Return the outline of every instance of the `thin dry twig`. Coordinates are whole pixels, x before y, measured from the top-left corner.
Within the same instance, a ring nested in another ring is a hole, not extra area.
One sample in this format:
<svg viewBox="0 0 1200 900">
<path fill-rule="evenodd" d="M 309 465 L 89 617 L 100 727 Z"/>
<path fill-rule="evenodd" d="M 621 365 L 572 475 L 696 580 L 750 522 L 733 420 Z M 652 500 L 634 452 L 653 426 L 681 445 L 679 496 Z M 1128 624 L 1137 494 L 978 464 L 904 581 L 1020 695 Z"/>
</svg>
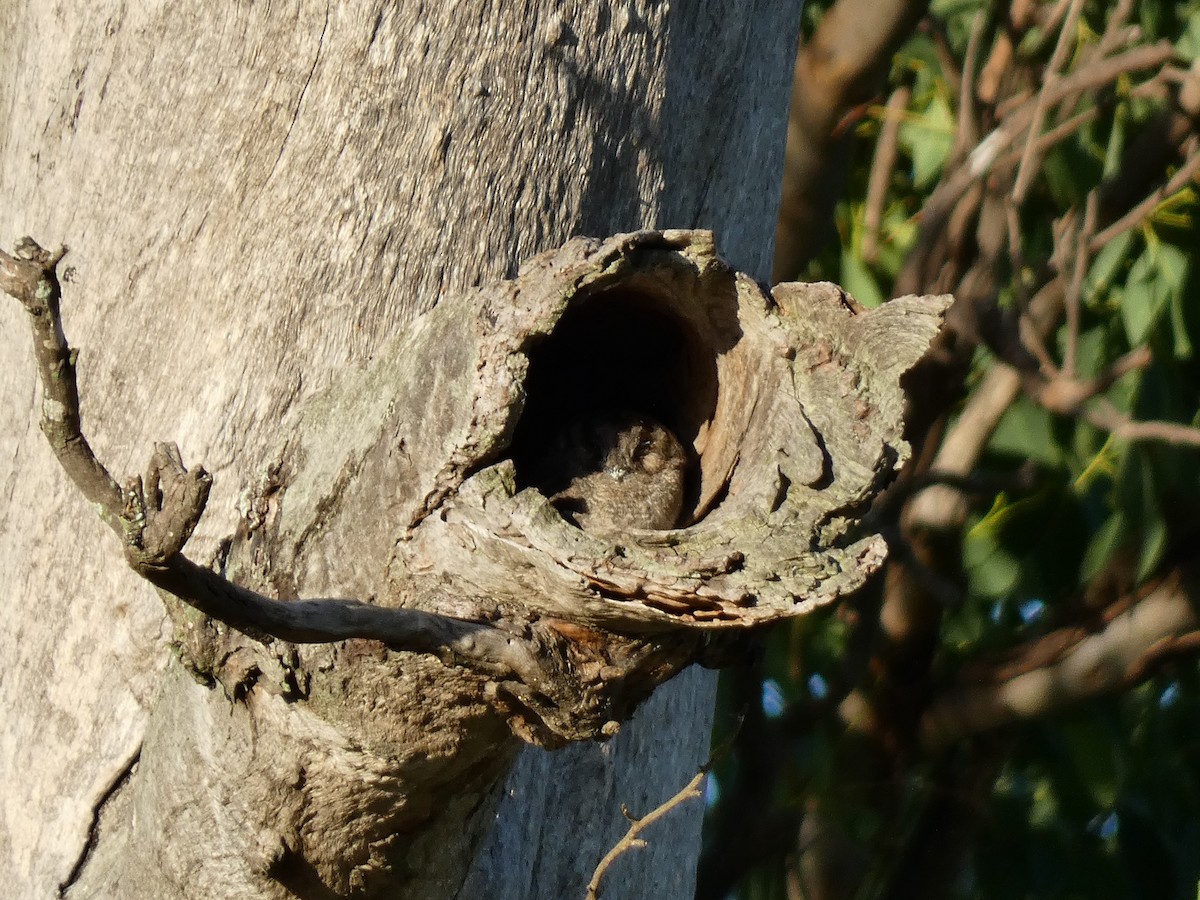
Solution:
<svg viewBox="0 0 1200 900">
<path fill-rule="evenodd" d="M 968 148 L 974 146 L 978 139 L 977 118 L 974 93 L 975 89 L 976 69 L 987 18 L 983 10 L 978 10 L 973 18 L 964 60 L 958 98 L 959 104 L 955 143 L 955 157 L 961 157 Z"/>
<path fill-rule="evenodd" d="M 1075 415 L 1083 411 L 1087 402 L 1097 397 L 1125 375 L 1133 371 L 1144 369 L 1153 362 L 1153 356 L 1147 347 L 1142 346 L 1134 349 L 1123 355 L 1097 377 L 1084 379 L 1070 376 L 1063 371 L 1053 373 L 1046 377 L 1030 372 L 1023 372 L 1027 392 L 1048 411 L 1062 415 Z"/>
<path fill-rule="evenodd" d="M 1033 20 L 1036 4 L 1031 0 L 1014 0 L 1008 11 L 1008 27 L 1002 29 L 979 75 L 977 92 L 979 100 L 988 104 L 995 102 L 1000 86 L 1012 60 L 1014 53 L 1013 35 L 1024 31 Z"/>
<path fill-rule="evenodd" d="M 1066 15 L 1072 0 L 1058 0 L 1050 11 L 1046 19 L 1042 24 L 1042 30 L 1047 35 L 1055 30 Z"/>
<path fill-rule="evenodd" d="M 1098 118 L 1100 114 L 1099 108 L 1091 107 L 1076 114 L 1037 136 L 1034 142 L 1035 153 L 1040 156 L 1066 138 L 1079 130 L 1086 124 Z M 1020 162 L 1023 151 L 1015 149 L 998 157 L 992 166 L 991 171 L 1005 171 Z"/>
<path fill-rule="evenodd" d="M 1162 201 L 1183 189 L 1200 174 L 1200 137 L 1192 134 L 1181 148 L 1186 160 L 1168 181 L 1137 204 L 1119 219 L 1096 234 L 1090 239 L 1088 249 L 1093 253 L 1118 236 L 1141 223 Z"/>
<path fill-rule="evenodd" d="M 1066 75 L 1044 84 L 1038 94 L 1024 101 L 1003 116 L 1001 124 L 979 142 L 958 167 L 946 173 L 925 204 L 920 214 L 922 225 L 920 237 L 909 258 L 914 261 L 924 259 L 944 233 L 944 228 L 969 190 L 999 168 L 1006 168 L 1018 162 L 1021 156 L 1009 152 L 1030 126 L 1039 105 L 1048 108 L 1088 91 L 1109 84 L 1125 73 L 1161 67 L 1176 55 L 1173 46 L 1163 40 L 1154 44 L 1138 46 L 1113 56 L 1089 62 Z M 1052 142 L 1087 122 L 1087 110 L 1052 129 L 1053 137 L 1045 141 L 1039 136 L 1034 138 L 1034 149 L 1041 153 Z M 921 267 L 913 261 L 897 277 L 896 288 L 901 294 L 920 290 Z"/>
<path fill-rule="evenodd" d="M 945 23 L 933 13 L 927 13 L 920 26 L 920 30 L 928 33 L 931 39 L 936 57 L 946 84 L 951 93 L 952 102 L 958 104 L 961 96 L 960 92 L 964 73 L 960 68 L 949 38 Z"/>
<path fill-rule="evenodd" d="M 41 428 L 62 467 L 107 524 L 119 534 L 123 534 L 121 522 L 122 496 L 120 487 L 96 458 L 81 430 L 78 393 L 75 372 L 77 353 L 68 345 L 62 329 L 59 308 L 62 290 L 55 271 L 66 252 L 65 246 L 53 252 L 44 250 L 28 237 L 17 243 L 13 257 L 0 251 L 0 289 L 21 302 L 30 317 L 34 356 L 43 390 Z"/>
<path fill-rule="evenodd" d="M 1002 158 L 1000 154 L 1011 146 L 1029 127 L 1039 103 L 1044 106 L 1060 103 L 1078 94 L 1109 84 L 1125 73 L 1160 67 L 1176 55 L 1173 46 L 1163 40 L 1154 44 L 1135 47 L 1118 55 L 1095 61 L 1051 82 L 1044 83 L 1041 91 L 1002 116 L 1003 124 L 982 141 L 968 159 L 967 171 L 971 178 L 980 177 L 988 172 Z"/>
<path fill-rule="evenodd" d="M 1142 345 L 1119 357 L 1101 376 L 1089 379 L 1073 378 L 1062 372 L 1046 377 L 1027 372 L 1021 373 L 1026 393 L 1047 410 L 1060 415 L 1078 415 L 1099 429 L 1110 432 L 1116 438 L 1132 442 L 1160 442 L 1183 446 L 1200 447 L 1200 428 L 1180 423 L 1152 420 L 1135 420 L 1099 395 L 1125 374 L 1148 367 L 1153 360 L 1150 350 Z"/>
<path fill-rule="evenodd" d="M 1158 442 L 1182 446 L 1200 447 L 1200 428 L 1176 423 L 1154 420 L 1135 420 L 1129 417 L 1103 398 L 1099 398 L 1095 406 L 1084 411 L 1085 418 L 1096 427 L 1110 432 L 1116 438 L 1131 442 Z"/>
<path fill-rule="evenodd" d="M 1091 55 L 1098 57 L 1104 57 L 1120 47 L 1128 44 L 1136 35 L 1131 33 L 1141 31 L 1136 26 L 1126 29 L 1124 25 L 1132 11 L 1133 5 L 1132 0 L 1118 0 L 1105 25 L 1105 29 L 1099 41 L 1091 50 Z"/>
<path fill-rule="evenodd" d="M 1101 376 L 1102 380 L 1107 380 L 1106 387 L 1130 372 L 1147 368 L 1153 361 L 1153 356 L 1149 348 L 1143 345 L 1135 348 L 1125 353 L 1111 364 L 1106 372 Z"/>
<path fill-rule="evenodd" d="M 741 731 L 744 720 L 740 719 L 729 735 L 718 747 L 712 750 L 708 759 L 700 768 L 694 777 L 679 791 L 643 817 L 634 817 L 623 804 L 622 812 L 632 824 L 626 833 L 600 860 L 586 889 L 585 900 L 596 900 L 600 895 L 600 884 L 607 870 L 618 857 L 631 849 L 639 849 L 646 846 L 646 841 L 639 837 L 640 833 L 652 824 L 686 801 L 701 796 L 700 786 L 713 767 L 731 751 Z"/>
<path fill-rule="evenodd" d="M 1008 204 L 1004 210 L 1008 223 L 1008 250 L 1013 258 L 1013 289 L 1022 314 L 1018 324 L 1018 334 L 1021 339 L 1021 346 L 1028 350 L 1038 362 L 1045 372 L 1054 372 L 1056 368 L 1040 332 L 1030 321 L 1030 296 L 1025 286 L 1025 252 L 1021 245 L 1021 226 L 1019 214 L 1014 205 Z"/>
<path fill-rule="evenodd" d="M 862 243 L 862 256 L 868 263 L 874 263 L 878 253 L 878 240 L 889 182 L 894 169 L 898 143 L 898 136 L 904 113 L 911 97 L 911 88 L 903 86 L 893 91 L 883 111 L 880 133 L 871 166 L 864 215 L 865 232 Z"/>
<path fill-rule="evenodd" d="M 1059 34 L 1055 49 L 1042 75 L 1043 89 L 1039 91 L 1026 137 L 1026 141 L 1012 191 L 1013 202 L 1018 205 L 1022 204 L 1035 173 L 1036 164 L 1036 138 L 1041 132 L 1043 123 L 1050 109 L 1051 86 L 1060 79 L 1059 73 L 1065 63 L 1082 6 L 1082 0 L 1070 0 L 1070 6 Z"/>
<path fill-rule="evenodd" d="M 681 790 L 643 817 L 633 817 L 623 805 L 622 810 L 631 823 L 627 832 L 605 855 L 598 864 L 587 886 L 585 896 L 586 900 L 596 900 L 600 895 L 600 885 L 605 874 L 614 861 L 630 849 L 639 849 L 646 846 L 646 841 L 639 837 L 642 831 L 688 800 L 701 797 L 700 787 L 708 773 L 707 766 L 702 768 Z"/>
</svg>

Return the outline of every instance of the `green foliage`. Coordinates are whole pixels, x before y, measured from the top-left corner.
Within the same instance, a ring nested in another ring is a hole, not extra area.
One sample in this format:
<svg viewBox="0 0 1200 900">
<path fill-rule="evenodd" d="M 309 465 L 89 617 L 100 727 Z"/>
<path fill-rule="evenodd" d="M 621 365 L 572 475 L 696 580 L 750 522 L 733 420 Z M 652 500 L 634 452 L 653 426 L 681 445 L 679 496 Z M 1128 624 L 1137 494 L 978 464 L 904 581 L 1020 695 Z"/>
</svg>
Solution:
<svg viewBox="0 0 1200 900">
<path fill-rule="evenodd" d="M 1058 713 L 968 741 L 935 758 L 907 745 L 899 768 L 882 774 L 861 763 L 868 755 L 852 726 L 855 706 L 836 705 L 853 691 L 911 702 L 972 665 L 1065 625 L 1088 623 L 1088 602 L 1112 572 L 1120 571 L 1126 587 L 1155 579 L 1181 560 L 1193 561 L 1200 507 L 1200 450 L 1160 441 L 1128 441 L 1082 415 L 1051 411 L 1026 392 L 1005 410 L 972 477 L 997 487 L 980 493 L 959 538 L 942 549 L 959 599 L 944 610 L 932 669 L 918 685 L 879 685 L 854 636 L 861 617 L 874 615 L 871 597 L 845 609 L 807 618 L 772 636 L 761 667 L 780 744 L 766 753 L 779 764 L 769 803 L 797 813 L 819 807 L 849 841 L 862 846 L 857 897 L 887 896 L 907 851 L 921 839 L 919 823 L 943 798 L 948 773 L 995 765 L 983 812 L 951 897 L 1200 897 L 1200 668 L 1194 658 L 1179 659 L 1123 695 L 1066 704 Z M 1141 221 L 1097 247 L 1088 261 L 1079 296 L 1078 332 L 1063 323 L 1045 344 L 1057 365 L 1073 353 L 1078 378 L 1101 377 L 1129 351 L 1146 346 L 1154 362 L 1105 385 L 1098 400 L 1131 420 L 1200 424 L 1200 204 L 1194 179 L 1190 186 L 1160 200 Z M 932 31 L 916 32 L 894 60 L 889 85 L 910 88 L 872 258 L 862 255 L 868 237 L 866 193 L 875 141 L 883 126 L 883 97 L 859 126 L 857 155 L 835 216 L 839 241 L 823 250 L 804 277 L 838 282 L 865 305 L 884 303 L 918 240 L 921 210 L 954 160 L 959 105 Z M 1095 116 L 1046 152 L 1018 215 L 1023 266 L 1005 254 L 999 294 L 1008 310 L 1021 309 L 1056 256 L 1056 221 L 1081 221 L 1089 195 L 1104 181 L 1121 177 L 1127 154 L 1164 109 L 1161 93 L 1137 90 L 1156 72 L 1135 72 L 1082 99 L 1070 112 L 1092 107 Z M 1134 4 L 1144 42 L 1171 41 L 1184 61 L 1200 58 L 1200 0 Z M 976 13 L 991 8 L 975 0 L 936 0 L 931 4 L 953 56 L 962 61 Z M 755 867 L 735 897 L 788 897 L 780 858 Z M 1113 4 L 1088 3 L 1078 24 L 1076 57 L 1099 40 Z M 1020 37 L 1017 52 L 1043 61 L 1052 54 L 1059 32 L 1032 29 Z M 971 401 L 998 358 L 982 348 L 974 358 L 959 410 Z M 758 757 L 741 750 L 719 767 L 718 776 L 732 791 Z M 1179 160 L 1172 160 L 1148 179 L 1146 192 L 1167 181 Z M 807 31 L 820 19 L 822 4 L 806 4 Z M 760 700 L 744 692 L 725 697 L 731 706 Z"/>
</svg>

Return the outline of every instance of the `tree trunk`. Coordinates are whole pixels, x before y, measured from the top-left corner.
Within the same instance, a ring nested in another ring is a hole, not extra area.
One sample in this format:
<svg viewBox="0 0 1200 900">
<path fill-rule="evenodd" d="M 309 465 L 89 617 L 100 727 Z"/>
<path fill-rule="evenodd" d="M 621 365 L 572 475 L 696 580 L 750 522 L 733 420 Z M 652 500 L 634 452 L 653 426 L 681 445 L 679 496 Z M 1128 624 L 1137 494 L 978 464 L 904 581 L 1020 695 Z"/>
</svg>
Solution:
<svg viewBox="0 0 1200 900">
<path fill-rule="evenodd" d="M 67 330 L 78 348 L 88 436 L 115 473 L 137 472 L 152 440 L 173 439 L 215 475 L 207 513 L 189 547 L 193 558 L 219 561 L 283 596 L 356 595 L 382 561 L 367 552 L 311 557 L 306 571 L 256 571 L 252 539 L 240 558 L 226 559 L 231 540 L 270 521 L 281 475 L 270 468 L 304 409 L 343 372 L 363 366 L 393 334 L 444 296 L 515 272 L 519 262 L 576 234 L 606 234 L 650 226 L 713 227 L 727 260 L 764 278 L 769 268 L 798 11 L 763 3 L 626 4 L 223 4 L 79 3 L 11 6 L 0 19 L 1 92 L 11 125 L 0 148 L 4 243 L 24 233 L 71 246 Z M 200 684 L 169 651 L 187 617 L 165 618 L 159 597 L 117 560 L 109 537 L 58 469 L 34 425 L 37 395 L 21 311 L 0 306 L 5 427 L 0 432 L 0 474 L 9 500 L 0 523 L 0 551 L 11 585 L 3 624 L 0 864 L 19 896 L 120 897 L 555 897 L 580 893 L 595 862 L 626 826 L 619 805 L 642 814 L 684 784 L 705 755 L 714 679 L 697 671 L 668 684 L 611 743 L 523 753 L 504 786 L 496 787 L 519 748 L 464 674 L 423 655 L 386 653 L 365 641 L 245 661 L 243 678 Z M 605 897 L 690 896 L 701 809 L 695 803 L 649 834 L 651 847 L 622 858 L 606 885 Z M 353 810 L 340 805 L 345 783 L 362 784 Z M 240 671 L 233 649 L 222 671 Z"/>
</svg>

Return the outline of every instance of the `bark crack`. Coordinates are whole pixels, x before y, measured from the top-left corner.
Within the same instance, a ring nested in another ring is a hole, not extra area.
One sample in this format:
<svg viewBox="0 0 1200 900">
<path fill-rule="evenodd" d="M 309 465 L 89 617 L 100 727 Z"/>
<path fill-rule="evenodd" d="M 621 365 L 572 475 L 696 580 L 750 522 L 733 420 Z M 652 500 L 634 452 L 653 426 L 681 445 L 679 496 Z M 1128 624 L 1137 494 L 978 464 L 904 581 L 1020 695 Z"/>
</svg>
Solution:
<svg viewBox="0 0 1200 900">
<path fill-rule="evenodd" d="M 293 129 L 298 121 L 301 107 L 312 81 L 324 47 L 325 38 L 328 30 L 330 10 L 327 2 L 322 28 L 318 38 L 318 42 L 309 71 L 299 93 L 283 140 L 264 185 L 270 182 L 278 168 L 289 142 Z"/>
<path fill-rule="evenodd" d="M 139 741 L 126 761 L 118 768 L 93 805 L 91 817 L 86 838 L 78 856 L 67 877 L 58 885 L 58 896 L 63 899 L 69 890 L 78 880 L 98 844 L 100 824 L 103 813 L 108 804 L 126 784 L 140 759 L 143 743 Z"/>
</svg>

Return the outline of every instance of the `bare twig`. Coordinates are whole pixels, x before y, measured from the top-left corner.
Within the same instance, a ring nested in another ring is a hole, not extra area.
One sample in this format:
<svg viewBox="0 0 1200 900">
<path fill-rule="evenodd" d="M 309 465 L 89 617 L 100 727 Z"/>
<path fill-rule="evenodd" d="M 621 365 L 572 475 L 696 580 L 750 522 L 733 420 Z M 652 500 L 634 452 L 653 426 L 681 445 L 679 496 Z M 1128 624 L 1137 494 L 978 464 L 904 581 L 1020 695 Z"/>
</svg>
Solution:
<svg viewBox="0 0 1200 900">
<path fill-rule="evenodd" d="M 586 900 L 596 900 L 600 895 L 600 884 L 607 870 L 616 859 L 631 849 L 639 849 L 646 846 L 646 841 L 639 837 L 642 831 L 680 805 L 690 799 L 699 798 L 701 794 L 700 787 L 707 775 L 707 767 L 700 770 L 681 790 L 642 818 L 635 817 L 623 808 L 626 817 L 630 819 L 631 824 L 627 832 L 605 855 L 598 864 L 588 885 L 585 894 Z"/>
<path fill-rule="evenodd" d="M 931 39 L 937 60 L 947 87 L 951 93 L 951 99 L 957 105 L 960 99 L 961 84 L 964 74 L 955 55 L 945 23 L 935 14 L 929 12 L 921 22 L 918 31 L 927 33 Z"/>
<path fill-rule="evenodd" d="M 983 103 L 990 104 L 995 103 L 1004 75 L 1010 66 L 1014 53 L 1013 34 L 1024 30 L 1032 20 L 1035 4 L 1032 0 L 1014 0 L 1009 9 L 1007 26 L 1001 30 L 992 50 L 979 75 L 978 82 L 977 96 Z"/>
<path fill-rule="evenodd" d="M 96 458 L 81 430 L 77 384 L 75 375 L 76 353 L 68 344 L 62 329 L 59 309 L 61 290 L 55 269 L 66 252 L 66 247 L 50 253 L 28 238 L 17 243 L 13 257 L 0 251 L 0 289 L 19 300 L 30 316 L 34 355 L 43 389 L 41 428 L 61 465 L 89 502 L 95 506 L 102 519 L 119 534 L 123 533 L 121 524 L 122 490 Z"/>
<path fill-rule="evenodd" d="M 93 453 L 80 428 L 80 406 L 75 367 L 76 355 L 64 336 L 59 306 L 61 288 L 56 269 L 66 250 L 50 253 L 25 237 L 11 256 L 0 251 L 0 288 L 20 301 L 30 315 L 36 359 L 43 392 L 42 428 L 62 468 L 120 539 L 129 565 L 145 579 L 202 612 L 260 640 L 275 638 L 298 643 L 332 642 L 356 637 L 380 640 L 394 649 L 433 654 L 447 662 L 467 662 L 494 675 L 514 674 L 533 686 L 544 680 L 533 645 L 493 626 L 414 610 L 379 607 L 344 598 L 280 602 L 234 584 L 187 559 L 181 551 L 206 505 L 211 479 L 201 467 L 185 470 L 177 447 L 157 444 L 145 479 L 132 479 L 123 490 Z"/>
<path fill-rule="evenodd" d="M 1153 361 L 1153 355 L 1149 348 L 1143 345 L 1135 348 L 1125 353 L 1110 365 L 1106 373 L 1101 376 L 1101 380 L 1107 380 L 1106 387 L 1130 372 L 1147 368 Z"/>
<path fill-rule="evenodd" d="M 994 145 L 989 145 L 985 154 L 982 143 L 972 158 L 972 171 L 978 175 L 991 170 L 992 165 L 1000 159 L 999 153 L 1010 145 L 1029 128 L 1039 106 L 1046 107 L 1059 103 L 1073 96 L 1111 83 L 1125 73 L 1160 67 L 1175 55 L 1174 47 L 1163 41 L 1155 44 L 1135 47 L 1121 54 L 1092 62 L 1075 70 L 1070 74 L 1045 83 L 1038 93 L 1004 116 L 1004 124 L 993 133 L 996 137 Z"/>
<path fill-rule="evenodd" d="M 639 849 L 646 846 L 646 842 L 639 837 L 640 833 L 652 824 L 686 801 L 701 796 L 700 786 L 711 769 L 732 750 L 741 732 L 744 719 L 740 719 L 729 735 L 719 746 L 712 750 L 707 760 L 689 782 L 675 794 L 643 817 L 634 817 L 623 804 L 622 811 L 631 824 L 627 832 L 605 855 L 598 864 L 587 887 L 585 896 L 586 900 L 596 900 L 600 895 L 600 885 L 606 871 L 617 858 L 630 849 Z"/>
<path fill-rule="evenodd" d="M 1100 397 L 1095 407 L 1085 410 L 1084 416 L 1090 423 L 1103 430 L 1111 432 L 1114 437 L 1131 442 L 1159 442 L 1184 446 L 1200 447 L 1200 428 L 1176 423 L 1152 420 L 1134 420 L 1121 412 L 1109 402 Z"/>
<path fill-rule="evenodd" d="M 1066 15 L 1071 5 L 1071 0 L 1058 0 L 1050 11 L 1046 19 L 1042 24 L 1042 31 L 1047 35 L 1054 31 Z"/>
<path fill-rule="evenodd" d="M 1200 138 L 1193 134 L 1185 143 L 1182 149 L 1186 160 L 1168 181 L 1137 204 L 1119 219 L 1093 236 L 1089 242 L 1089 251 L 1095 252 L 1116 237 L 1141 223 L 1165 199 L 1181 190 L 1196 178 L 1200 170 Z"/>
<path fill-rule="evenodd" d="M 1020 314 L 1018 322 L 1018 335 L 1024 347 L 1034 356 L 1045 371 L 1054 371 L 1053 361 L 1038 330 L 1030 325 L 1028 318 L 1029 314 L 1030 302 L 1026 285 L 1026 265 L 1018 211 L 1016 207 L 1010 204 L 1005 209 L 1009 246 L 1013 267 L 1012 283 Z"/>
<path fill-rule="evenodd" d="M 1012 93 L 996 102 L 992 117 L 996 121 L 1005 122 L 1019 109 L 1028 104 L 1035 95 L 1030 87 L 1018 87 Z"/>
<path fill-rule="evenodd" d="M 1007 167 L 1020 158 L 1008 152 L 1029 127 L 1039 104 L 1048 107 L 1078 94 L 1110 83 L 1127 72 L 1160 67 L 1175 56 L 1175 50 L 1168 42 L 1162 41 L 1155 44 L 1135 47 L 1123 53 L 1083 65 L 1071 73 L 1043 86 L 1040 92 L 1003 116 L 1003 123 L 981 140 L 957 168 L 946 173 L 923 207 L 920 216 L 922 225 L 920 238 L 908 257 L 910 261 L 896 278 L 897 293 L 918 292 L 923 286 L 921 265 L 943 233 L 944 227 L 965 194 L 977 183 L 998 167 Z M 1086 119 L 1074 117 L 1061 125 L 1066 131 L 1076 129 Z M 1035 149 L 1043 147 L 1035 137 Z M 1054 140 L 1061 137 L 1055 128 Z"/>
<path fill-rule="evenodd" d="M 1045 378 L 1030 372 L 1023 373 L 1026 392 L 1047 410 L 1060 415 L 1074 415 L 1082 413 L 1087 417 L 1094 417 L 1096 413 L 1085 408 L 1086 403 L 1098 397 L 1119 379 L 1130 372 L 1148 367 L 1154 361 L 1150 350 L 1143 346 L 1134 349 L 1123 355 L 1097 377 L 1084 379 L 1070 377 L 1065 372 L 1056 372 Z M 1108 426 L 1099 425 L 1109 430 L 1126 427 L 1131 422 L 1120 413 L 1120 420 L 1110 418 Z"/>
<path fill-rule="evenodd" d="M 978 58 L 988 18 L 982 10 L 978 10 L 973 18 L 964 60 L 958 100 L 959 104 L 955 144 L 955 156 L 959 157 L 970 147 L 974 146 L 978 139 L 975 99 L 976 68 L 978 64 Z"/>
<path fill-rule="evenodd" d="M 1040 134 L 1044 120 L 1050 109 L 1049 97 L 1051 93 L 1050 86 L 1059 80 L 1059 73 L 1066 60 L 1082 5 L 1082 0 L 1070 0 L 1070 5 L 1053 54 L 1042 74 L 1043 88 L 1038 94 L 1012 193 L 1013 200 L 1018 205 L 1022 204 L 1033 177 L 1033 171 L 1036 166 L 1036 138 Z"/>
<path fill-rule="evenodd" d="M 889 181 L 894 170 L 900 126 L 911 95 L 911 89 L 905 85 L 892 92 L 883 111 L 880 133 L 871 167 L 864 214 L 865 232 L 862 243 L 862 256 L 868 262 L 875 262 L 878 250 L 878 239 Z"/>
<path fill-rule="evenodd" d="M 1084 125 L 1098 118 L 1101 112 L 1098 107 L 1090 107 L 1063 121 L 1036 137 L 1034 147 L 1036 154 L 1040 156 L 1067 137 L 1081 129 Z M 998 157 L 992 166 L 992 171 L 1005 171 L 1020 162 L 1023 151 L 1013 150 Z"/>
<path fill-rule="evenodd" d="M 1124 28 L 1124 24 L 1132 11 L 1133 4 L 1132 0 L 1118 0 L 1105 25 L 1105 29 L 1098 44 L 1091 51 L 1097 57 L 1103 57 L 1129 42 L 1131 36 L 1130 31 L 1135 29 Z"/>
</svg>

